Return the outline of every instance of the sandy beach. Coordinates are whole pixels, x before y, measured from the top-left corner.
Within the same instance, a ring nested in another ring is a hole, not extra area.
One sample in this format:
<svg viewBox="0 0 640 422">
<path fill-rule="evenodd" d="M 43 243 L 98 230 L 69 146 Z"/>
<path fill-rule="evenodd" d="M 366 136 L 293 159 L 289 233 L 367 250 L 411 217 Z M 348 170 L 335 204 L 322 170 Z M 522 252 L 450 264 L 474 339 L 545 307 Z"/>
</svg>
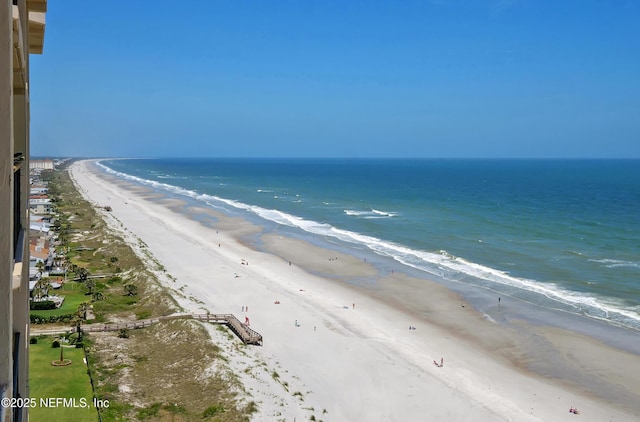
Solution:
<svg viewBox="0 0 640 422">
<path fill-rule="evenodd" d="M 493 322 L 441 285 L 401 273 L 380 275 L 374 266 L 358 258 L 273 233 L 261 235 L 261 228 L 239 219 L 227 217 L 211 209 L 190 207 L 177 200 L 164 200 L 153 192 L 101 172 L 92 161 L 78 161 L 70 167 L 71 176 L 82 195 L 96 206 L 110 205 L 113 211 L 101 213 L 113 229 L 126 232 L 133 246 L 140 240 L 176 281 L 167 279 L 165 287 L 174 290 L 186 312 L 234 313 L 239 319 L 249 318 L 251 327 L 263 335 L 264 345 L 244 348 L 242 353 L 232 350 L 229 340 L 211 326 L 211 337 L 225 350 L 232 366 L 259 407 L 254 420 L 308 420 L 311 414 L 324 421 L 552 421 L 578 418 L 582 421 L 631 421 L 640 419 L 640 395 L 639 356 L 609 347 L 591 338 L 548 327 L 504 327 Z M 260 236 L 264 250 L 251 249 L 240 238 L 249 234 Z M 354 277 L 375 280 L 375 285 L 366 290 L 347 282 Z M 200 214 L 216 220 L 214 225 L 201 224 Z M 568 412 L 571 406 L 580 409 L 580 416 Z"/>
</svg>

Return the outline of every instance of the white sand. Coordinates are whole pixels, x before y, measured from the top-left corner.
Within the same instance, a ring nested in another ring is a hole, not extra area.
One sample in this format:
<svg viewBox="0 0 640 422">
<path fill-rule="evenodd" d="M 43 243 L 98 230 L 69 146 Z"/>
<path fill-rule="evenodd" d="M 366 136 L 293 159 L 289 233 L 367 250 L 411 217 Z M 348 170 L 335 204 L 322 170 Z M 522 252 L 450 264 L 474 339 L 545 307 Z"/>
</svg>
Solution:
<svg viewBox="0 0 640 422">
<path fill-rule="evenodd" d="M 218 232 L 131 191 L 123 189 L 95 171 L 92 162 L 83 161 L 71 165 L 72 176 L 85 198 L 97 205 L 111 205 L 112 212 L 103 214 L 114 227 L 121 224 L 147 244 L 150 250 L 177 282 L 166 282 L 173 290 L 185 286 L 184 293 L 205 303 L 191 303 L 189 311 L 200 312 L 204 307 L 213 313 L 233 313 L 239 318 L 249 317 L 253 328 L 264 336 L 264 345 L 244 348 L 242 353 L 228 351 L 231 362 L 260 409 L 254 420 L 308 420 L 312 414 L 317 420 L 334 421 L 552 421 L 578 418 L 582 421 L 637 421 L 635 416 L 519 370 L 448 330 L 422 321 L 413 321 L 402 311 L 338 283 L 311 275 L 298 266 L 271 254 L 252 250 L 235 241 L 232 228 L 252 230 L 246 223 L 222 220 Z M 297 244 L 290 256 L 328 265 L 329 260 L 312 247 Z M 345 271 L 368 273 L 372 268 L 341 256 L 338 261 Z M 268 240 L 281 249 L 290 247 L 285 239 L 279 246 L 277 237 Z M 438 368 L 431 362 L 444 357 L 444 368 Z M 579 407 L 579 417 L 568 412 L 570 406 Z M 216 341 L 228 342 L 212 329 Z M 490 324 L 474 317 L 475 324 Z M 242 312 L 242 306 L 248 306 L 248 312 Z M 409 331 L 410 323 L 418 329 Z M 275 371 L 279 376 L 277 381 L 272 375 Z"/>
</svg>

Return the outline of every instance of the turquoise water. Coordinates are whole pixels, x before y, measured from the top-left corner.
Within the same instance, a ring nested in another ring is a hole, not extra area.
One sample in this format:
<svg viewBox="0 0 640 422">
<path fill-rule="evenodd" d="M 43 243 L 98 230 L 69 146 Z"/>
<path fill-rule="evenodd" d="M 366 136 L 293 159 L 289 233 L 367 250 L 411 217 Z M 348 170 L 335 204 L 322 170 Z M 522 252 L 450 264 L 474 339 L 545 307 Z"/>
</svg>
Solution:
<svg viewBox="0 0 640 422">
<path fill-rule="evenodd" d="M 150 160 L 108 160 L 101 162 L 113 172 L 177 196 L 184 196 L 220 210 L 261 220 L 269 227 L 283 229 L 301 237 L 326 239 L 336 245 L 385 258 L 431 277 L 451 281 L 472 291 L 477 289 L 630 328 L 640 329 L 640 160 L 398 160 L 154 159 Z"/>
</svg>

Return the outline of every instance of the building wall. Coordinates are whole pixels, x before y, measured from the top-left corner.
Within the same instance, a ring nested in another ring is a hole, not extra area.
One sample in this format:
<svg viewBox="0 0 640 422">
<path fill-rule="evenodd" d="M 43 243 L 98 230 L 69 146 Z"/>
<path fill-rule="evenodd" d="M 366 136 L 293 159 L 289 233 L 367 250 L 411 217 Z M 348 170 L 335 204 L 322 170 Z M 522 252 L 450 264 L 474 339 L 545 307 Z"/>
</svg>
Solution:
<svg viewBox="0 0 640 422">
<path fill-rule="evenodd" d="M 32 213 L 37 215 L 44 214 L 50 214 L 53 207 L 50 198 L 37 198 L 35 199 L 29 199 L 28 206 Z"/>
<path fill-rule="evenodd" d="M 54 169 L 54 163 L 52 159 L 46 159 L 42 160 L 32 160 L 30 163 L 29 168 L 32 169 Z"/>
<path fill-rule="evenodd" d="M 13 336 L 12 276 L 13 272 L 12 250 L 13 228 L 11 223 L 13 219 L 13 142 L 13 111 L 12 96 L 13 74 L 12 64 L 13 56 L 11 41 L 12 31 L 12 6 L 11 1 L 3 0 L 0 4 L 0 171 L 0 226 L 0 393 L 3 397 L 12 396 L 13 360 L 11 347 Z M 0 407 L 0 421 L 8 410 Z"/>
<path fill-rule="evenodd" d="M 46 0 L 30 1 L 30 7 L 38 8 L 39 15 L 33 15 L 38 22 L 32 26 L 27 0 L 0 0 L 0 396 L 5 397 L 19 397 L 28 398 L 29 294 L 29 251 L 28 247 L 29 215 L 28 199 L 29 195 L 29 52 L 40 52 L 41 48 L 29 44 L 30 30 L 34 39 L 44 35 L 44 12 L 46 8 Z M 27 421 L 27 413 L 0 407 L 0 421 Z M 23 161 L 14 162 L 14 153 L 22 153 Z"/>
</svg>

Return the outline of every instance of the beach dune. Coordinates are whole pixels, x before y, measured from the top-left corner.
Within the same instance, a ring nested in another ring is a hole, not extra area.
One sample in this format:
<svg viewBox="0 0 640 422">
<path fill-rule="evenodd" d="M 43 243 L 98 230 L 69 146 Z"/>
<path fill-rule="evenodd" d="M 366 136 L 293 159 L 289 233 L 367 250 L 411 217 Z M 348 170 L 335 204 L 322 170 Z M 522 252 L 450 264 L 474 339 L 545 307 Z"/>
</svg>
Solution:
<svg viewBox="0 0 640 422">
<path fill-rule="evenodd" d="M 403 274 L 379 275 L 375 267 L 354 256 L 325 249 L 273 233 L 261 236 L 265 250 L 254 250 L 240 240 L 248 234 L 261 235 L 261 228 L 239 219 L 233 219 L 205 208 L 190 208 L 177 201 L 164 201 L 133 185 L 101 171 L 93 161 L 78 161 L 70 167 L 71 176 L 82 195 L 94 205 L 111 205 L 112 212 L 103 214 L 110 225 L 120 224 L 136 238 L 142 240 L 175 281 L 166 286 L 198 300 L 181 302 L 188 312 L 234 313 L 241 320 L 249 318 L 251 327 L 263 335 L 264 345 L 246 348 L 242 356 L 229 351 L 230 363 L 259 407 L 254 420 L 308 420 L 310 415 L 329 421 L 555 421 L 578 416 L 581 421 L 638 421 L 633 399 L 637 399 L 640 387 L 620 373 L 626 396 L 624 403 L 608 403 L 562 381 L 530 372 L 521 363 L 519 337 L 493 323 L 437 283 L 415 279 Z M 590 360 L 605 362 L 614 352 L 586 338 L 574 339 L 594 355 L 584 356 L 586 366 Z M 377 283 L 369 292 L 348 283 L 352 277 L 369 277 Z M 637 364 L 637 356 L 619 353 L 620 363 Z M 207 214 L 217 222 L 212 226 L 202 224 L 197 214 Z M 567 350 L 559 335 L 555 337 L 558 350 Z M 568 412 L 571 406 L 579 408 L 580 416 Z M 616 367 L 616 375 L 625 368 Z"/>
</svg>

